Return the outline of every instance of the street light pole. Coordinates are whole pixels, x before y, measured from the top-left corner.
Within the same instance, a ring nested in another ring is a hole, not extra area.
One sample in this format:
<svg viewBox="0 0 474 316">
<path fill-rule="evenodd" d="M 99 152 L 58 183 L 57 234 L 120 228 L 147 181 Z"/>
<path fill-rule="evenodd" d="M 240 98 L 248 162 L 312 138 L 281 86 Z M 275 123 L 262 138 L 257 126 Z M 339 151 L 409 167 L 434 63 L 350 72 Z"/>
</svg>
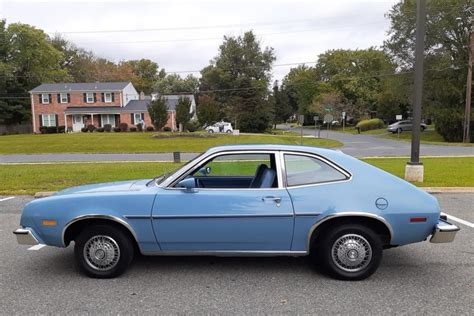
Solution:
<svg viewBox="0 0 474 316">
<path fill-rule="evenodd" d="M 411 152 L 411 159 L 407 164 L 405 170 L 405 179 L 410 181 L 423 182 L 423 165 L 420 161 L 420 141 L 421 119 L 421 110 L 423 91 L 423 72 L 424 50 L 425 25 L 426 13 L 426 0 L 417 0 L 416 38 L 415 57 L 415 94 L 413 108 L 412 133 Z"/>
<path fill-rule="evenodd" d="M 471 107 L 472 85 L 472 67 L 473 61 L 474 39 L 474 19 L 471 15 L 471 26 L 469 38 L 468 51 L 468 67 L 467 76 L 466 97 L 465 112 L 464 116 L 463 135 L 463 143 L 470 143 L 470 129 Z"/>
</svg>

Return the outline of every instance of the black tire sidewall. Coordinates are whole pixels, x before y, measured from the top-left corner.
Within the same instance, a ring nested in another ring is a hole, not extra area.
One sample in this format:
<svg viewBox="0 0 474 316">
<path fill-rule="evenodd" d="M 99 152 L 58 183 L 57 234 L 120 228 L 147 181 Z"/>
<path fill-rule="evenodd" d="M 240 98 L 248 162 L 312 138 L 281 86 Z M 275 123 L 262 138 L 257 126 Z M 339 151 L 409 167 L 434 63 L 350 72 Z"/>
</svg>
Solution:
<svg viewBox="0 0 474 316">
<path fill-rule="evenodd" d="M 345 280 L 362 280 L 373 274 L 379 266 L 382 259 L 383 248 L 379 236 L 371 229 L 362 225 L 352 224 L 346 224 L 328 231 L 322 240 L 320 248 L 321 262 L 324 269 L 332 276 L 338 279 Z M 363 270 L 356 272 L 348 272 L 339 268 L 333 261 L 331 253 L 332 246 L 337 239 L 346 234 L 356 234 L 365 238 L 370 244 L 372 251 L 372 257 L 370 263 Z"/>
<path fill-rule="evenodd" d="M 110 225 L 94 225 L 83 230 L 75 240 L 75 246 L 74 250 L 77 264 L 82 272 L 91 277 L 98 278 L 112 278 L 121 275 L 128 267 L 133 259 L 134 251 L 133 243 L 130 239 L 122 230 Z M 91 238 L 98 235 L 108 236 L 116 241 L 120 250 L 120 257 L 118 262 L 112 269 L 105 271 L 96 270 L 87 263 L 84 257 L 83 250 L 86 242 Z"/>
</svg>

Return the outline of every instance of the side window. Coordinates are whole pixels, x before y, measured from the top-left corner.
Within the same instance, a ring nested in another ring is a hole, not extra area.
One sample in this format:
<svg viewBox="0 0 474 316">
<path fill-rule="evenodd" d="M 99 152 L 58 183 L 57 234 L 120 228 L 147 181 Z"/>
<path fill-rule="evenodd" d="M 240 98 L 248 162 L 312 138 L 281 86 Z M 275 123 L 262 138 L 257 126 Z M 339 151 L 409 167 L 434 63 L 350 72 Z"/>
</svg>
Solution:
<svg viewBox="0 0 474 316">
<path fill-rule="evenodd" d="M 254 176 L 258 167 L 263 164 L 271 169 L 270 154 L 232 154 L 230 155 L 223 155 L 217 157 L 205 164 L 204 169 L 211 171 L 205 176 Z M 198 173 L 195 175 L 199 175 L 199 171 Z"/>
<path fill-rule="evenodd" d="M 312 184 L 327 182 L 338 181 L 347 179 L 346 175 L 340 172 L 331 166 L 320 160 L 312 157 L 299 155 L 285 154 L 285 165 L 287 181 L 287 186 L 294 186 Z"/>
</svg>

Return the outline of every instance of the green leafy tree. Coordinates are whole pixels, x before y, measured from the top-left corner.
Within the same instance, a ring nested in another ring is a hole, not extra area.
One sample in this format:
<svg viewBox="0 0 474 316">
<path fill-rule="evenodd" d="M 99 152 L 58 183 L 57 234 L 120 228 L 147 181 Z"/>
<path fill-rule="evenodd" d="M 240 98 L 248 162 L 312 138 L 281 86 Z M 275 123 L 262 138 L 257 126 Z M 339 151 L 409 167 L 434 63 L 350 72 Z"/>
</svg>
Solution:
<svg viewBox="0 0 474 316">
<path fill-rule="evenodd" d="M 277 124 L 286 122 L 290 117 L 290 116 L 294 114 L 294 109 L 291 107 L 287 93 L 278 86 L 278 81 L 275 81 L 273 89 L 273 94 L 272 99 L 270 99 L 274 107 L 272 115 L 272 123 L 276 129 Z"/>
<path fill-rule="evenodd" d="M 133 85 L 139 92 L 142 91 L 147 94 L 151 94 L 153 92 L 153 88 L 157 80 L 159 79 L 158 74 L 158 64 L 148 59 L 141 59 L 139 60 L 131 60 L 125 61 L 119 64 L 119 67 L 131 67 L 132 72 L 134 76 L 131 80 Z"/>
<path fill-rule="evenodd" d="M 221 108 L 225 118 L 233 121 L 240 130 L 250 132 L 262 132 L 269 126 L 272 107 L 268 100 L 269 93 L 268 88 L 271 75 L 272 65 L 275 59 L 273 48 L 262 48 L 252 31 L 238 37 L 224 36 L 224 42 L 220 45 L 218 55 L 212 60 L 210 65 L 204 68 L 201 72 L 200 91 L 211 91 Z"/>
<path fill-rule="evenodd" d="M 187 77 L 183 78 L 177 74 L 170 74 L 166 75 L 163 71 L 159 76 L 154 84 L 153 88 L 155 92 L 162 94 L 168 94 L 183 93 L 192 94 L 196 92 L 198 88 L 199 81 L 196 77 L 192 75 L 188 75 Z"/>
<path fill-rule="evenodd" d="M 436 122 L 436 130 L 447 140 L 462 140 L 462 129 L 457 128 L 462 125 L 466 85 L 468 53 L 467 47 L 470 25 L 469 18 L 472 13 L 472 1 L 466 0 L 432 0 L 427 2 L 425 49 L 425 62 L 423 108 L 423 116 L 428 117 L 433 116 Z M 387 39 L 384 44 L 384 49 L 401 71 L 409 72 L 413 71 L 414 63 L 416 19 L 416 1 L 403 1 L 394 5 L 386 15 L 390 20 L 390 28 Z M 405 83 L 405 91 L 413 91 L 413 77 Z M 410 106 L 413 101 L 410 97 Z"/>
<path fill-rule="evenodd" d="M 155 100 L 151 101 L 149 105 L 148 106 L 148 112 L 150 116 L 152 123 L 157 131 L 161 130 L 166 124 L 168 120 L 168 114 L 166 102 L 164 98 L 160 97 Z"/>
<path fill-rule="evenodd" d="M 191 101 L 189 98 L 185 97 L 180 97 L 176 105 L 176 120 L 178 124 L 182 125 L 183 130 L 185 130 L 187 126 L 187 125 L 191 119 L 193 117 L 194 113 L 190 112 L 191 105 Z"/>
<path fill-rule="evenodd" d="M 203 95 L 198 98 L 197 110 L 197 114 L 199 122 L 203 125 L 209 125 L 214 123 L 220 119 L 220 115 L 219 106 L 218 102 L 211 96 L 207 95 Z"/>
</svg>

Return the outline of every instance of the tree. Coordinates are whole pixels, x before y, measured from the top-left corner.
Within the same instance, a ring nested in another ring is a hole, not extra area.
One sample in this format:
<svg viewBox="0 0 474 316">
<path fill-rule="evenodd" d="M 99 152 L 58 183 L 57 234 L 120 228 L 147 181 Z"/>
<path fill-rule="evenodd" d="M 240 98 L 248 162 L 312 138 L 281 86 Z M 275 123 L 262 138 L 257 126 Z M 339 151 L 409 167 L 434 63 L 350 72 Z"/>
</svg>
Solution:
<svg viewBox="0 0 474 316">
<path fill-rule="evenodd" d="M 190 112 L 191 106 L 191 101 L 189 98 L 185 97 L 180 97 L 178 100 L 176 107 L 176 118 L 177 124 L 181 125 L 184 131 L 186 129 L 187 125 L 192 117 L 193 117 L 194 113 Z"/>
<path fill-rule="evenodd" d="M 468 9 L 472 2 L 468 0 L 433 0 L 427 2 L 427 13 L 425 47 L 425 63 L 423 109 L 423 116 L 433 116 L 436 122 L 436 129 L 447 140 L 461 140 L 463 130 L 456 127 L 462 125 L 462 110 L 465 98 L 468 54 L 467 47 L 470 25 L 469 18 L 471 13 Z M 396 3 L 387 14 L 391 24 L 387 39 L 384 43 L 384 49 L 400 70 L 406 72 L 413 71 L 414 63 L 416 16 L 416 4 L 413 0 Z M 406 82 L 405 90 L 411 91 L 413 87 L 413 79 Z"/>
<path fill-rule="evenodd" d="M 62 68 L 64 61 L 64 55 L 51 44 L 49 38 L 43 31 L 26 24 L 14 23 L 6 26 L 6 20 L 0 20 L 0 74 L 2 77 L 0 80 L 0 92 L 9 98 L 2 99 L 0 103 L 0 122 L 4 124 L 9 124 L 18 123 L 29 119 L 30 115 L 30 107 L 28 95 L 28 91 L 43 82 L 50 82 L 71 81 L 72 77 L 68 74 L 67 70 Z"/>
<path fill-rule="evenodd" d="M 138 91 L 142 91 L 146 94 L 151 94 L 153 91 L 153 87 L 155 83 L 158 78 L 158 64 L 148 59 L 142 59 L 138 60 L 130 60 L 119 63 L 119 68 L 126 67 L 131 67 L 132 71 L 134 75 L 132 79 L 131 78 L 132 83 L 137 90 Z"/>
<path fill-rule="evenodd" d="M 283 123 L 287 121 L 290 117 L 290 116 L 294 114 L 294 109 L 291 107 L 287 93 L 278 86 L 278 81 L 275 81 L 273 89 L 273 98 L 271 102 L 273 102 L 274 109 L 273 110 L 272 123 L 276 129 L 277 123 Z"/>
<path fill-rule="evenodd" d="M 224 36 L 224 42 L 220 45 L 218 55 L 212 60 L 210 65 L 204 68 L 201 72 L 200 90 L 212 93 L 225 114 L 225 118 L 234 121 L 239 129 L 250 132 L 262 132 L 269 126 L 271 115 L 271 105 L 267 102 L 269 94 L 268 89 L 272 65 L 275 59 L 273 48 L 262 48 L 252 31 L 248 31 L 242 36 L 235 37 L 231 36 Z"/>
<path fill-rule="evenodd" d="M 168 114 L 166 102 L 164 98 L 160 97 L 155 100 L 151 101 L 149 105 L 148 106 L 148 112 L 150 116 L 152 123 L 157 131 L 161 130 L 166 124 L 168 120 Z"/>
<path fill-rule="evenodd" d="M 219 120 L 220 116 L 219 109 L 219 105 L 217 101 L 212 97 L 208 95 L 203 95 L 198 98 L 197 110 L 197 114 L 199 122 L 203 125 L 210 125 L 214 123 Z"/>
<path fill-rule="evenodd" d="M 317 64 L 315 68 L 318 78 L 329 85 L 326 89 L 334 90 L 342 94 L 352 108 L 346 110 L 352 112 L 355 118 L 359 119 L 372 113 L 377 111 L 378 103 L 383 87 L 385 78 L 396 75 L 395 68 L 386 54 L 381 50 L 374 48 L 359 50 L 330 50 L 320 55 Z"/>
<path fill-rule="evenodd" d="M 192 94 L 196 92 L 199 84 L 199 80 L 192 75 L 188 75 L 187 77 L 183 78 L 177 74 L 173 74 L 163 75 L 165 73 L 160 73 L 161 77 L 157 79 L 154 85 L 154 91 L 162 94 L 166 94 L 183 93 Z"/>
</svg>

